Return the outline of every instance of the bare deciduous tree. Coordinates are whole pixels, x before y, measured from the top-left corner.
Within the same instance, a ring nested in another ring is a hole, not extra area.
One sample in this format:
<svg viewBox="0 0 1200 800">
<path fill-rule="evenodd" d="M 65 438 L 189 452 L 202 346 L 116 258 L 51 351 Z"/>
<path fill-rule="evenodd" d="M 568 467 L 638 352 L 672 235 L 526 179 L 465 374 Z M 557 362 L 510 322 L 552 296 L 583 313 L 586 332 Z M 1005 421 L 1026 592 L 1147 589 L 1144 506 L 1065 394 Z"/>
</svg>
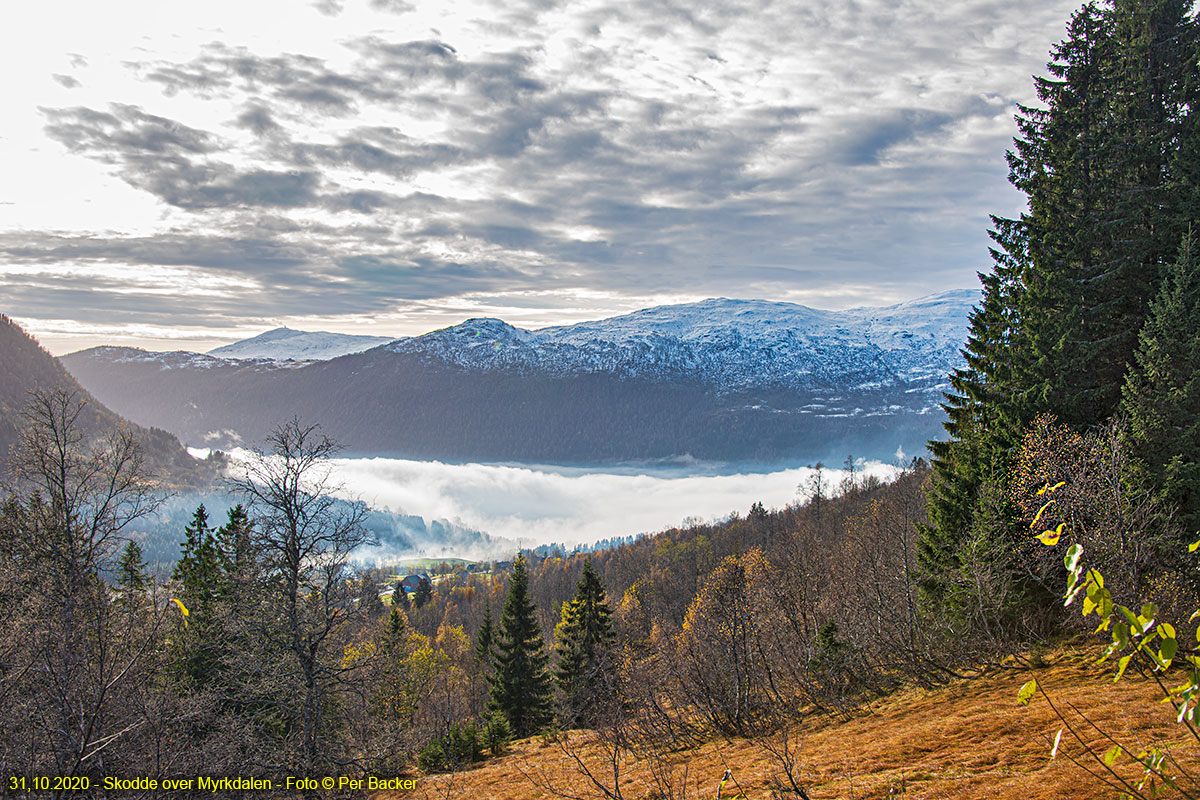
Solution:
<svg viewBox="0 0 1200 800">
<path fill-rule="evenodd" d="M 57 389 L 33 394 L 24 415 L 25 426 L 10 469 L 14 484 L 2 513 L 0 551 L 0 601 L 9 613 L 0 650 L 6 657 L 0 672 L 0 697 L 5 698 L 3 761 L 9 773 L 75 775 L 102 773 L 106 762 L 146 721 L 136 710 L 157 631 L 153 611 L 142 626 L 124 624 L 101 574 L 112 568 L 117 545 L 130 524 L 153 511 L 159 502 L 135 439 L 121 427 L 91 442 L 80 423 L 87 402 L 71 391 Z"/>
<path fill-rule="evenodd" d="M 333 751 L 320 745 L 327 732 L 324 715 L 347 672 L 362 665 L 342 663 L 337 645 L 355 611 L 355 594 L 346 562 L 351 551 L 371 538 L 363 525 L 366 506 L 336 497 L 344 488 L 334 480 L 330 460 L 340 448 L 319 429 L 294 419 L 277 427 L 267 439 L 266 449 L 256 449 L 232 487 L 245 499 L 255 520 L 254 535 L 272 586 L 269 601 L 281 624 L 264 630 L 266 636 L 278 638 L 290 661 L 286 671 L 295 682 L 294 707 L 285 710 L 298 726 L 298 768 L 308 775 L 318 772 L 318 761 L 338 761 Z"/>
</svg>

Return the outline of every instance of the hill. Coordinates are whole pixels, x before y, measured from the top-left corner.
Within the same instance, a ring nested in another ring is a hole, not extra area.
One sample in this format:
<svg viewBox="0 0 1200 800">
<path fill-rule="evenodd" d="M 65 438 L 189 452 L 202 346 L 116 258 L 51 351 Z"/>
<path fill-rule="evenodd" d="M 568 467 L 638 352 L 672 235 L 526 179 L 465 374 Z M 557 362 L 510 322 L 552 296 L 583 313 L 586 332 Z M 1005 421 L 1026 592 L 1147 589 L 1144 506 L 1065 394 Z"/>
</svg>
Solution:
<svg viewBox="0 0 1200 800">
<path fill-rule="evenodd" d="M 366 350 L 390 341 L 390 337 L 359 336 L 325 332 L 306 332 L 280 327 L 254 337 L 210 350 L 209 354 L 217 357 L 240 359 L 309 360 L 323 360 Z"/>
<path fill-rule="evenodd" d="M 175 486 L 202 487 L 210 484 L 219 476 L 222 460 L 218 457 L 202 462 L 188 454 L 176 437 L 164 430 L 130 424 L 86 392 L 55 358 L 7 316 L 0 315 L 0 473 L 4 470 L 13 447 L 17 443 L 22 423 L 21 415 L 31 392 L 61 389 L 75 393 L 88 401 L 79 420 L 85 434 L 93 436 L 120 425 L 129 425 L 141 444 L 149 466 Z"/>
<path fill-rule="evenodd" d="M 1200 764 L 1200 747 L 1182 741 L 1183 731 L 1160 700 L 1162 695 L 1152 680 L 1129 680 L 1113 685 L 1110 670 L 1096 667 L 1094 650 L 1068 649 L 1057 652 L 1041 670 L 1004 669 L 928 691 L 913 688 L 873 703 L 847 722 L 813 716 L 789 733 L 798 755 L 796 776 L 812 800 L 824 798 L 914 798 L 970 800 L 1019 797 L 1028 800 L 1108 800 L 1116 792 L 1071 763 L 1083 750 L 1065 734 L 1056 759 L 1050 759 L 1051 741 L 1062 725 L 1040 697 L 1027 708 L 1016 704 L 1017 689 L 1033 674 L 1048 688 L 1056 705 L 1073 705 L 1118 740 L 1141 746 L 1171 742 L 1174 756 L 1194 768 Z M 593 732 L 572 731 L 562 743 L 536 737 L 516 743 L 511 753 L 464 772 L 419 777 L 416 791 L 402 796 L 446 800 L 486 797 L 490 800 L 548 800 L 559 797 L 603 797 L 578 770 L 570 753 L 578 754 L 600 777 L 611 779 L 612 769 Z M 654 773 L 674 773 L 676 797 L 713 798 L 725 769 L 733 773 L 720 797 L 752 800 L 798 796 L 792 793 L 772 794 L 773 781 L 785 778 L 778 759 L 760 742 L 737 738 L 714 741 L 658 759 L 631 760 L 621 766 L 621 794 L 629 798 L 664 796 Z M 1140 777 L 1140 768 L 1123 758 L 1117 768 L 1126 777 Z M 1104 752 L 1110 745 L 1092 728 L 1084 738 Z M 378 792 L 375 800 L 399 800 L 401 793 Z"/>
</svg>

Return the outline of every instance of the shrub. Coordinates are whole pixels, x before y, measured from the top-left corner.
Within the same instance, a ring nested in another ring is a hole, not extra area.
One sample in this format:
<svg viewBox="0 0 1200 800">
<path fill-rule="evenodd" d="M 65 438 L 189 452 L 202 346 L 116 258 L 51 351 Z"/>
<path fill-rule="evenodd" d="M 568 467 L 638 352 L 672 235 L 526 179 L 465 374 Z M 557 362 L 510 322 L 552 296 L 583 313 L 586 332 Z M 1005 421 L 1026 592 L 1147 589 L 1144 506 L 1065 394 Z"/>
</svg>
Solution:
<svg viewBox="0 0 1200 800">
<path fill-rule="evenodd" d="M 501 712 L 497 711 L 492 714 L 490 719 L 484 724 L 482 734 L 483 745 L 487 748 L 492 756 L 498 756 L 503 752 L 512 737 L 511 728 L 506 717 Z"/>
<path fill-rule="evenodd" d="M 483 756 L 483 747 L 478 729 L 474 722 L 469 722 L 452 725 L 445 736 L 436 737 L 428 742 L 418 755 L 418 765 L 426 772 L 448 771 L 456 769 L 464 765 L 482 760 Z"/>
</svg>

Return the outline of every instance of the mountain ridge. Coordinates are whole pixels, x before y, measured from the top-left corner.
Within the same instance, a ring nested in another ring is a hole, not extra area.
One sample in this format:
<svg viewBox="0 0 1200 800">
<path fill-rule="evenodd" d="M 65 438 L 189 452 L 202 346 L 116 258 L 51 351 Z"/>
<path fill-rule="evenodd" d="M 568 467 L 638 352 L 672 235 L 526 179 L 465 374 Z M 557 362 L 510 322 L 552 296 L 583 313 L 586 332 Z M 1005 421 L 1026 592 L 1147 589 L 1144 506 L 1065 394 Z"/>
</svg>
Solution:
<svg viewBox="0 0 1200 800">
<path fill-rule="evenodd" d="M 253 337 L 209 350 L 207 355 L 223 358 L 248 359 L 305 360 L 325 360 L 362 351 L 390 341 L 390 337 L 355 335 L 318 331 L 302 331 L 284 327 L 278 327 Z"/>
<path fill-rule="evenodd" d="M 527 331 L 493 318 L 480 318 L 324 361 L 245 360 L 182 352 L 156 353 L 125 348 L 96 348 L 62 357 L 82 384 L 134 419 L 151 421 L 198 445 L 230 446 L 264 436 L 271 420 L 297 415 L 319 422 L 352 452 L 404 457 L 581 464 L 686 457 L 717 461 L 841 459 L 846 454 L 889 458 L 899 448 L 916 453 L 941 432 L 941 395 L 948 373 L 960 364 L 969 311 L 978 292 L 958 290 L 882 308 L 821 311 L 794 304 L 720 299 L 647 309 L 606 320 Z"/>
</svg>

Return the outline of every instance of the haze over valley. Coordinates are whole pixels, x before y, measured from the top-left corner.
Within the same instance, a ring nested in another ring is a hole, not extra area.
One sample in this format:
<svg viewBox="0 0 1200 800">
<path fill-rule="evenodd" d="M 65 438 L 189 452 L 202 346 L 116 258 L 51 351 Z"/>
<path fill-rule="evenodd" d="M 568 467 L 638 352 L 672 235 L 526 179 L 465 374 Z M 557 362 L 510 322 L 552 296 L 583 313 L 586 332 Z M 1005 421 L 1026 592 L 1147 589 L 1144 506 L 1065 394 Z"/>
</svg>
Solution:
<svg viewBox="0 0 1200 800">
<path fill-rule="evenodd" d="M 829 312 L 786 303 L 724 299 L 650 309 L 611 319 L 528 332 L 493 319 L 475 319 L 421 336 L 397 340 L 278 329 L 201 354 L 100 347 L 64 356 L 61 361 L 97 399 L 133 421 L 171 431 L 195 448 L 237 450 L 261 440 L 280 420 L 294 416 L 317 423 L 346 448 L 336 472 L 353 495 L 384 511 L 447 523 L 496 536 L 497 541 L 441 540 L 397 529 L 385 551 L 468 555 L 548 542 L 583 544 L 742 513 L 755 501 L 777 508 L 801 500 L 816 463 L 839 468 L 848 457 L 883 478 L 941 434 L 941 394 L 959 356 L 975 291 L 963 289 L 888 307 Z M 825 479 L 833 486 L 845 476 L 836 470 Z"/>
</svg>

